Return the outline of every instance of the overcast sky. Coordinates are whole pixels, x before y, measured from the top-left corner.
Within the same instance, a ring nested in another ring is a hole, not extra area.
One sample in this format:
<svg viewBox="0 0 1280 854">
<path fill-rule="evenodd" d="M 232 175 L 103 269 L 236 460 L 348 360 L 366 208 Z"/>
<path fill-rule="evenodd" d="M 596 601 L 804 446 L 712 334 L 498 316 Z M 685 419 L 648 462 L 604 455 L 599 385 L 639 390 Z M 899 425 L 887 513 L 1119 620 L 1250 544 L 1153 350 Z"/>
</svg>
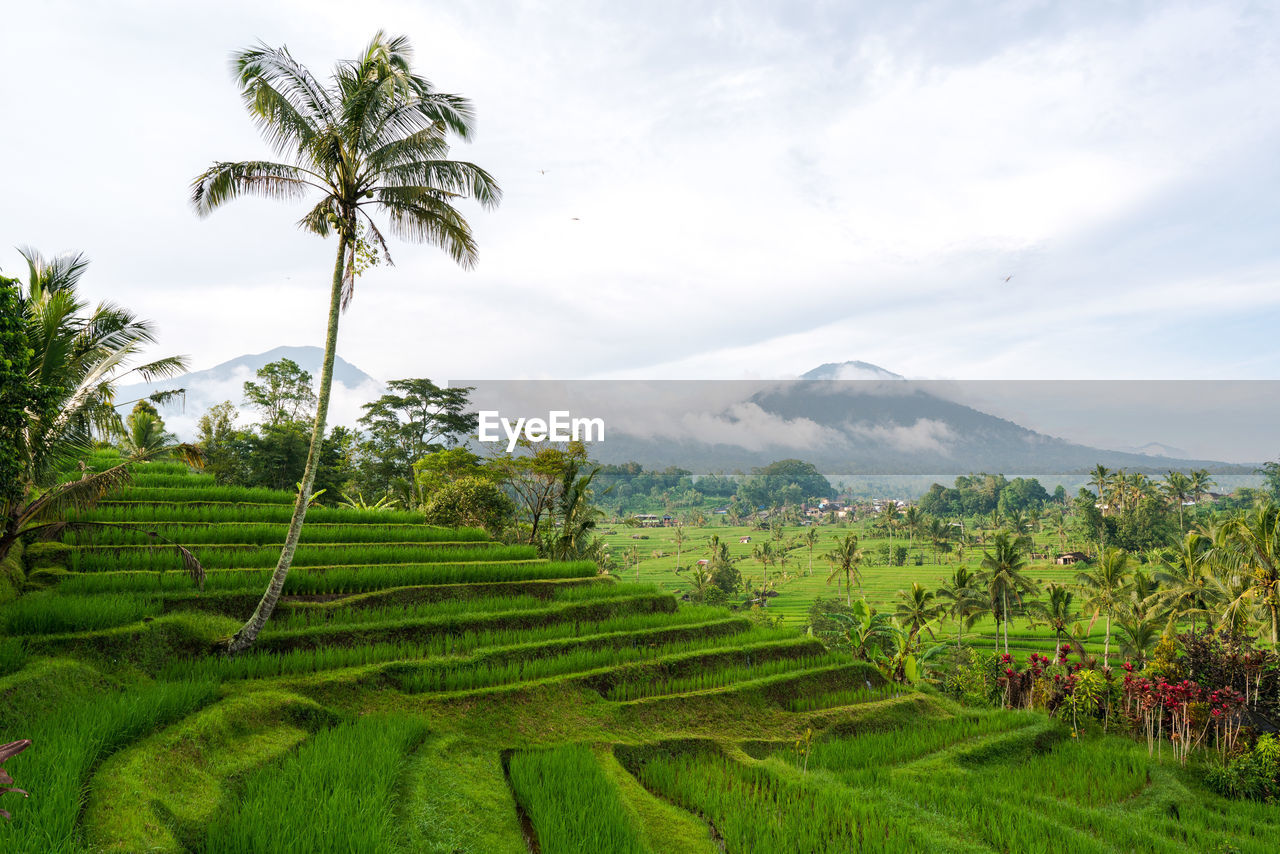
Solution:
<svg viewBox="0 0 1280 854">
<path fill-rule="evenodd" d="M 196 369 L 282 344 L 322 344 L 332 245 L 294 228 L 303 205 L 246 199 L 199 221 L 187 205 L 189 181 L 211 162 L 267 155 L 227 70 L 230 51 L 261 41 L 288 48 L 317 73 L 356 53 L 379 26 L 413 39 L 417 69 L 443 89 L 471 97 L 480 117 L 476 141 L 453 152 L 495 173 L 507 197 L 495 213 L 468 207 L 482 253 L 477 270 L 463 273 L 432 247 L 393 244 L 397 266 L 367 273 L 343 322 L 339 353 L 377 378 L 790 377 L 828 360 L 862 359 L 912 377 L 975 379 L 1126 378 L 1280 378 L 1280 243 L 1280 110 L 1276 4 L 1031 2 L 835 3 L 591 3 L 277 2 L 42 2 L 9 7 L 1 34 L 0 270 L 19 272 L 17 245 L 86 252 L 94 261 L 84 286 L 158 322 L 163 353 L 188 353 Z"/>
</svg>

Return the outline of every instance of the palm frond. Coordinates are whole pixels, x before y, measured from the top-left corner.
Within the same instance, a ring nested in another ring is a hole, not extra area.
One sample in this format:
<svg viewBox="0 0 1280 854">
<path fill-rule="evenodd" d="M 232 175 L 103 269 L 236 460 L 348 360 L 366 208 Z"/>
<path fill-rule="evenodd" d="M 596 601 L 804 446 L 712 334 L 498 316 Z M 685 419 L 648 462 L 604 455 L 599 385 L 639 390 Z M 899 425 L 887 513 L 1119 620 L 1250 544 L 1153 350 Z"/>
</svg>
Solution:
<svg viewBox="0 0 1280 854">
<path fill-rule="evenodd" d="M 492 175 L 483 169 L 469 162 L 449 160 L 415 160 L 388 166 L 380 171 L 384 183 L 391 187 L 406 187 L 419 186 L 445 192 L 454 196 L 473 198 L 488 210 L 496 207 L 501 200 L 501 191 Z"/>
<path fill-rule="evenodd" d="M 307 69 L 295 60 L 284 47 L 276 49 L 261 43 L 255 47 L 233 55 L 232 67 L 246 105 L 270 145 L 280 154 L 292 151 L 298 153 L 309 149 L 322 129 L 331 125 L 336 117 L 332 97 Z"/>
<path fill-rule="evenodd" d="M 191 202 L 199 216 L 206 216 L 222 204 L 244 195 L 290 200 L 304 197 L 310 187 L 325 189 L 305 178 L 306 173 L 292 165 L 263 161 L 217 162 L 192 182 Z"/>
<path fill-rule="evenodd" d="M 375 192 L 375 196 L 386 211 L 393 232 L 407 240 L 430 243 L 442 249 L 457 263 L 465 269 L 471 269 L 476 263 L 478 251 L 469 226 L 464 218 L 451 205 L 438 199 L 432 187 L 380 187 Z"/>
</svg>

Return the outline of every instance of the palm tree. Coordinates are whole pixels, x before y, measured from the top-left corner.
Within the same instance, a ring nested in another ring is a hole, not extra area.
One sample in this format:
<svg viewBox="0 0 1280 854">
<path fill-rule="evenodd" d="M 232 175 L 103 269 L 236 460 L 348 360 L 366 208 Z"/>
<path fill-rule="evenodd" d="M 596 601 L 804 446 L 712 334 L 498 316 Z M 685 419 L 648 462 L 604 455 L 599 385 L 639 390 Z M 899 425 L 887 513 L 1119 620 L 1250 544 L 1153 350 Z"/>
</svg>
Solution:
<svg viewBox="0 0 1280 854">
<path fill-rule="evenodd" d="M 808 566 L 806 575 L 812 576 L 813 553 L 819 538 L 819 533 L 816 527 L 809 527 L 806 531 L 802 539 L 803 544 L 807 547 L 808 553 Z"/>
<path fill-rule="evenodd" d="M 752 556 L 762 564 L 763 570 L 763 580 L 767 584 L 769 576 L 769 567 L 775 563 L 777 559 L 777 554 L 772 541 L 765 541 L 753 547 L 752 552 Z"/>
<path fill-rule="evenodd" d="M 836 580 L 838 592 L 840 577 L 844 578 L 847 598 L 847 605 L 852 605 L 851 591 L 853 582 L 860 577 L 859 568 L 863 555 L 862 551 L 858 548 L 858 538 L 856 534 L 848 533 L 843 540 L 838 541 L 835 548 L 825 556 L 832 565 L 833 569 L 827 580 L 827 585 Z"/>
<path fill-rule="evenodd" d="M 896 501 L 890 500 L 884 506 L 881 511 L 880 516 L 881 523 L 888 531 L 890 543 L 890 549 L 892 554 L 893 537 L 893 533 L 899 522 L 899 508 Z"/>
<path fill-rule="evenodd" d="M 1241 604 L 1250 603 L 1262 610 L 1269 625 L 1272 647 L 1280 647 L 1280 506 L 1267 499 L 1246 514 L 1228 521 L 1223 527 L 1214 551 L 1217 560 L 1227 572 L 1237 575 L 1244 580 L 1243 589 L 1237 597 Z"/>
<path fill-rule="evenodd" d="M 453 203 L 469 196 L 487 208 L 497 205 L 501 193 L 492 176 L 473 164 L 447 159 L 450 134 L 468 140 L 474 127 L 471 103 L 459 96 L 440 93 L 410 69 L 411 49 L 405 37 L 389 37 L 379 31 L 357 59 L 339 63 L 326 87 L 284 49 L 261 45 L 237 53 L 233 64 L 245 105 L 278 155 L 289 157 L 290 162 L 249 161 L 216 163 L 193 181 L 191 202 L 201 217 L 239 196 L 252 195 L 293 200 L 317 190 L 322 198 L 300 219 L 299 226 L 322 237 L 337 234 L 337 248 L 330 287 L 326 342 L 310 449 L 288 533 L 269 586 L 250 619 L 230 641 L 229 650 L 236 653 L 251 645 L 275 607 L 294 556 L 314 482 L 329 404 L 340 314 L 353 296 L 357 267 L 376 250 L 389 260 L 385 238 L 370 212 L 384 213 L 395 235 L 440 246 L 464 269 L 475 264 L 478 251 L 469 226 Z"/>
<path fill-rule="evenodd" d="M 914 536 L 920 532 L 924 526 L 925 522 L 924 516 L 915 505 L 910 505 L 905 510 L 902 517 L 902 525 L 908 532 L 912 546 L 914 543 Z"/>
<path fill-rule="evenodd" d="M 1211 489 L 1215 484 L 1208 470 L 1204 469 L 1196 469 L 1191 472 L 1189 477 L 1190 485 L 1190 490 L 1193 498 L 1198 504 L 1202 497 L 1208 494 Z"/>
<path fill-rule="evenodd" d="M 940 544 L 946 540 L 949 534 L 949 526 L 941 520 L 937 518 L 930 518 L 924 526 L 925 532 L 929 539 L 931 544 L 934 564 L 938 562 L 937 554 Z"/>
<path fill-rule="evenodd" d="M 1177 506 L 1179 522 L 1180 534 L 1185 534 L 1184 515 L 1184 505 L 1190 496 L 1192 489 L 1192 481 L 1183 473 L 1171 470 L 1167 474 L 1160 487 L 1162 492 L 1168 501 Z"/>
<path fill-rule="evenodd" d="M 166 431 L 163 421 L 153 406 L 145 400 L 138 402 L 124 422 L 123 427 L 116 435 L 124 453 L 129 456 L 145 456 L 152 458 L 161 454 L 176 442 L 176 437 Z"/>
<path fill-rule="evenodd" d="M 1097 491 L 1099 504 L 1103 506 L 1104 514 L 1108 508 L 1108 494 L 1115 476 L 1113 472 L 1099 463 L 1090 475 L 1089 484 Z"/>
<path fill-rule="evenodd" d="M 1165 587 L 1159 594 L 1160 604 L 1170 611 L 1170 622 L 1190 617 L 1194 633 L 1198 616 L 1209 613 L 1208 606 L 1211 595 L 1213 573 L 1211 560 L 1213 541 L 1200 533 L 1192 532 L 1184 535 L 1176 549 L 1164 549 L 1157 554 L 1160 565 L 1154 578 Z"/>
<path fill-rule="evenodd" d="M 676 572 L 681 572 L 681 567 L 680 563 L 682 547 L 686 539 L 683 527 L 677 524 L 674 537 L 674 542 L 677 549 Z"/>
<path fill-rule="evenodd" d="M 987 592 L 988 602 L 997 623 L 997 645 L 999 641 L 999 627 L 1003 623 L 1005 652 L 1008 652 L 1008 624 L 1011 614 L 1009 602 L 1012 597 L 1015 605 L 1022 605 L 1025 596 L 1038 591 L 1038 585 L 1022 573 L 1026 565 L 1020 541 L 1004 531 L 995 536 L 991 553 L 984 550 L 980 579 Z"/>
<path fill-rule="evenodd" d="M 897 595 L 899 600 L 894 616 L 908 628 L 910 634 L 914 635 L 923 629 L 927 629 L 932 637 L 932 630 L 927 627 L 938 615 L 942 607 L 934 602 L 935 593 L 926 589 L 917 582 L 913 582 L 910 591 L 898 591 Z"/>
<path fill-rule="evenodd" d="M 1140 666 L 1144 665 L 1148 654 L 1155 645 L 1162 632 L 1157 617 L 1128 613 L 1117 620 L 1122 655 Z"/>
<path fill-rule="evenodd" d="M 942 585 L 936 593 L 936 599 L 947 601 L 939 605 L 943 612 L 957 623 L 957 649 L 961 646 L 963 629 L 971 627 L 982 610 L 982 592 L 976 575 L 972 574 L 967 567 L 962 565 L 957 568 L 949 581 Z"/>
<path fill-rule="evenodd" d="M 1064 636 L 1069 634 L 1068 626 L 1079 617 L 1072 610 L 1074 595 L 1067 587 L 1051 582 L 1046 589 L 1047 597 L 1044 601 L 1034 601 L 1028 607 L 1033 615 L 1033 624 L 1041 623 L 1052 628 L 1055 633 L 1055 655 L 1052 663 L 1058 663 Z"/>
<path fill-rule="evenodd" d="M 7 556 L 17 541 L 55 536 L 65 528 L 64 510 L 92 505 L 111 489 L 129 480 L 133 464 L 177 451 L 189 464 L 200 464 L 199 452 L 191 445 L 156 445 L 128 450 L 125 462 L 95 473 L 81 465 L 81 477 L 69 480 L 62 476 L 80 455 L 89 451 L 95 437 L 119 435 L 124 428 L 112 402 L 116 387 L 127 378 L 147 381 L 179 374 L 187 367 L 184 357 L 170 357 L 134 365 L 140 353 L 155 342 L 152 324 L 117 306 L 104 302 L 92 308 L 76 292 L 89 262 L 81 255 L 63 255 L 49 260 L 32 250 L 21 250 L 28 264 L 28 278 L 17 287 L 15 313 L 21 314 L 11 326 L 29 353 L 25 367 L 29 399 L 15 401 L 21 409 L 21 428 L 15 432 L 10 471 L 0 489 L 0 560 Z M 203 571 L 189 553 L 181 550 L 187 569 L 199 580 Z M 158 402 L 168 395 L 154 395 Z"/>
<path fill-rule="evenodd" d="M 1113 547 L 1107 549 L 1098 563 L 1091 569 L 1077 574 L 1077 582 L 1087 597 L 1084 603 L 1084 607 L 1094 609 L 1094 621 L 1101 614 L 1106 618 L 1106 632 L 1104 644 L 1104 665 L 1109 666 L 1109 646 L 1112 615 L 1117 612 L 1122 592 L 1128 581 L 1128 554 L 1123 550 Z"/>
</svg>

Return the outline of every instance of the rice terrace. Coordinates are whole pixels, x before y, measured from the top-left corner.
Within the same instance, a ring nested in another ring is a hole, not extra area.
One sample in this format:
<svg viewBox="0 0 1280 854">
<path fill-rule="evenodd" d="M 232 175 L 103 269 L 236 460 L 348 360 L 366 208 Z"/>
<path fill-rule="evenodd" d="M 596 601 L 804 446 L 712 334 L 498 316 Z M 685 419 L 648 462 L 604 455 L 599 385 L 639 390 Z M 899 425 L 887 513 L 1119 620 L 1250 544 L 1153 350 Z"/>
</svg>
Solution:
<svg viewBox="0 0 1280 854">
<path fill-rule="evenodd" d="M 524 127 L 498 124 L 498 147 L 481 148 L 472 101 L 429 83 L 419 66 L 491 53 L 481 45 L 414 55 L 408 38 L 383 31 L 322 74 L 272 38 L 232 54 L 237 132 L 256 124 L 262 138 L 213 135 L 186 177 L 183 215 L 207 254 L 168 275 L 180 299 L 111 285 L 110 262 L 24 247 L 0 284 L 0 853 L 803 854 L 814 852 L 1259 852 L 1280 852 L 1280 464 L 1241 444 L 1273 402 L 1263 381 L 1236 398 L 1208 381 L 1167 404 L 1179 417 L 1124 421 L 1139 392 L 1067 405 L 1064 391 L 991 414 L 865 362 L 830 363 L 746 398 L 726 386 L 691 387 L 710 409 L 658 405 L 657 384 L 645 385 L 641 427 L 528 395 L 525 412 L 486 409 L 484 384 L 438 383 L 431 358 L 492 373 L 491 347 L 515 376 L 635 374 L 613 349 L 645 312 L 629 278 L 583 297 L 571 280 L 541 301 L 473 279 L 490 213 L 523 219 L 518 232 L 492 231 L 500 266 L 533 246 L 564 249 L 536 206 L 606 200 L 582 188 L 623 179 L 623 169 L 554 161 L 510 182 L 458 155 L 464 142 L 504 165 Z M 194 267 L 243 252 L 267 221 L 311 237 L 298 270 L 325 270 L 327 291 L 250 277 L 224 291 Z M 717 129 L 771 84 L 712 53 L 688 84 L 720 107 L 702 119 Z M 638 11 L 582 14 L 611 54 L 575 76 L 607 75 L 638 61 L 650 29 L 611 26 Z M 276 347 L 197 371 L 173 340 L 208 354 L 277 345 L 282 332 L 223 314 L 222 301 L 324 339 L 323 347 Z M 525 8 L 491 23 L 531 54 L 527 82 L 509 74 L 484 91 L 528 87 L 556 68 Z M 690 30 L 764 53 L 790 41 L 747 38 L 748 22 L 690 11 Z M 381 383 L 338 356 L 395 337 L 397 378 Z M 1138 447 L 1153 420 L 1179 438 L 1208 422 L 1231 441 Z M 736 333 L 693 310 L 691 343 L 721 336 L 724 360 L 740 358 Z M 738 234 L 716 256 L 748 281 L 763 256 Z M 608 304 L 609 324 L 554 325 L 584 299 Z M 1008 413 L 1057 412 L 1065 438 L 1016 423 Z M 559 262 L 626 247 L 598 230 Z M 589 209 L 554 207 L 556 228 L 593 228 Z M 580 168 L 593 176 L 564 198 L 544 180 Z M 671 212 L 662 200 L 663 227 L 719 239 Z M 702 366 L 696 346 L 686 361 L 650 358 L 654 371 Z M 622 117 L 570 97 L 568 106 L 607 124 Z M 789 322 L 772 284 L 758 314 Z M 889 240 L 863 211 L 868 247 Z M 808 153 L 792 148 L 790 170 L 816 169 Z M 649 327 L 653 347 L 673 347 L 667 328 Z M 629 144 L 587 140 L 605 159 Z M 835 220 L 843 202 L 805 202 Z M 464 312 L 446 295 L 483 292 Z M 740 156 L 724 136 L 710 159 Z M 319 15 L 350 41 L 351 21 Z M 637 88 L 658 106 L 680 95 Z M 924 101 L 940 113 L 959 91 Z M 1054 57 L 1015 62 L 1019 76 Z M 166 330 L 179 310 L 192 328 Z M 876 263 L 901 262 L 898 244 Z M 206 348 L 204 325 L 224 339 Z"/>
</svg>

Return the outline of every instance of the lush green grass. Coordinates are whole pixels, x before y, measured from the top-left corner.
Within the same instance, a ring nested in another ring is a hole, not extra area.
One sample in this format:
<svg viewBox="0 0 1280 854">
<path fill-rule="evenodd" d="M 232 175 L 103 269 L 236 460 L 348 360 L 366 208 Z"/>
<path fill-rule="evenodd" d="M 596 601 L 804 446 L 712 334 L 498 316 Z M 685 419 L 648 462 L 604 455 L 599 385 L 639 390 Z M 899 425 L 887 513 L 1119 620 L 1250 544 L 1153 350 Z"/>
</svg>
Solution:
<svg viewBox="0 0 1280 854">
<path fill-rule="evenodd" d="M 161 538 L 187 546 L 236 544 L 281 546 L 285 540 L 288 528 L 286 523 L 223 522 L 219 523 L 149 524 L 130 523 L 124 527 L 109 525 L 76 528 L 64 540 L 72 544 L 86 546 L 140 545 L 157 545 L 153 532 Z M 300 543 L 421 543 L 444 542 L 483 542 L 489 539 L 483 529 L 455 529 L 409 524 L 314 523 L 309 520 L 302 530 Z"/>
<path fill-rule="evenodd" d="M 317 734 L 292 754 L 249 775 L 233 806 L 209 825 L 203 851 L 213 854 L 311 854 L 322 851 L 391 854 L 398 850 L 398 836 L 393 821 L 394 797 L 410 753 L 426 735 L 426 727 L 421 720 L 395 716 L 368 716 Z"/>
<path fill-rule="evenodd" d="M 766 658 L 765 660 L 726 664 L 701 670 L 695 673 L 665 678 L 650 678 L 634 681 L 625 681 L 610 688 L 607 695 L 610 700 L 628 701 L 657 696 L 722 688 L 733 684 L 794 671 L 824 667 L 847 663 L 849 659 L 845 655 L 821 653 L 787 658 Z"/>
<path fill-rule="evenodd" d="M 549 750 L 517 752 L 510 757 L 508 772 L 517 799 L 530 818 L 542 854 L 578 854 L 585 851 L 619 854 L 653 854 L 644 842 L 636 816 L 627 810 L 615 787 L 599 766 L 590 747 L 585 745 L 567 745 Z"/>
<path fill-rule="evenodd" d="M 56 590 L 31 593 L 0 607 L 0 635 L 51 634 L 75 631 L 89 631 L 132 623 L 147 617 L 157 616 L 162 612 L 161 603 L 154 597 L 130 594 L 111 594 L 94 596 L 78 595 L 60 595 Z"/>
<path fill-rule="evenodd" d="M 5 805 L 13 814 L 12 822 L 0 827 L 0 843 L 7 852 L 72 852 L 82 849 L 78 821 L 84 802 L 84 790 L 90 770 L 100 759 L 159 725 L 179 719 L 215 699 L 213 683 L 184 681 L 135 686 L 124 693 L 85 695 L 72 704 L 54 708 L 23 709 L 21 719 L 0 719 L 0 732 L 19 733 L 33 741 L 33 746 L 5 766 L 33 795 L 20 803 L 11 799 Z"/>
<path fill-rule="evenodd" d="M 354 545 L 340 544 L 315 544 L 299 546 L 294 556 L 293 567 L 323 566 L 328 567 L 414 564 L 477 561 L 499 562 L 536 559 L 538 552 L 531 546 L 508 546 L 482 542 L 460 545 L 371 543 Z M 127 571 L 138 572 L 170 570 L 181 567 L 179 557 L 171 547 L 161 546 L 82 547 L 68 553 L 67 569 L 74 572 Z M 193 550 L 205 569 L 257 568 L 274 567 L 280 556 L 279 546 L 220 546 L 199 547 Z"/>
<path fill-rule="evenodd" d="M 93 508 L 70 513 L 71 520 L 120 523 L 149 524 L 169 522 L 182 523 L 263 523 L 288 524 L 292 514 L 292 504 L 277 502 L 266 504 L 259 503 L 202 501 L 198 503 L 173 503 L 149 501 L 122 501 L 111 499 L 102 502 Z M 354 508 L 321 506 L 308 509 L 306 524 L 421 524 L 422 515 L 413 511 L 393 510 L 370 510 Z"/>
<path fill-rule="evenodd" d="M 481 583 L 542 579 L 595 577 L 597 570 L 593 562 L 552 563 L 542 560 L 516 562 L 478 562 L 329 568 L 319 569 L 296 568 L 290 571 L 284 589 L 285 595 L 351 594 L 402 586 Z M 76 574 L 70 575 L 59 583 L 60 592 L 78 594 L 184 591 L 193 590 L 194 584 L 184 572 L 117 571 Z M 265 589 L 272 573 L 268 570 L 216 570 L 208 573 L 205 582 L 206 591 L 260 591 Z"/>
</svg>

